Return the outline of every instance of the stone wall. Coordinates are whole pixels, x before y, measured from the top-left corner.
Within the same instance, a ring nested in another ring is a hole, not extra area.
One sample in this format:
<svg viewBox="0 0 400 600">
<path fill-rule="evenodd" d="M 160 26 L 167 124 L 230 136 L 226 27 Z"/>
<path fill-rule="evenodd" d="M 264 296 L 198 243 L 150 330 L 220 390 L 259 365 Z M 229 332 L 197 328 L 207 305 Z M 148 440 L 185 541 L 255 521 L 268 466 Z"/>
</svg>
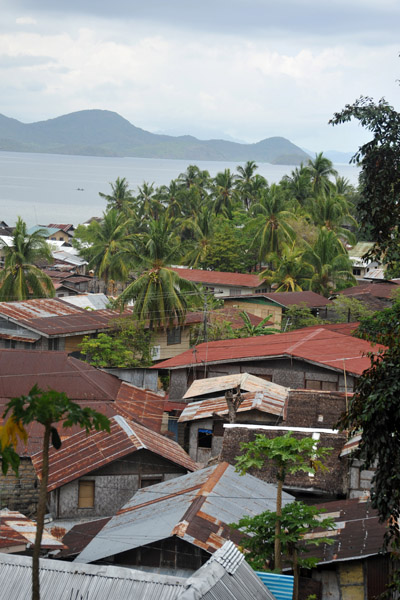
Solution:
<svg viewBox="0 0 400 600">
<path fill-rule="evenodd" d="M 33 517 L 36 513 L 38 498 L 39 482 L 31 462 L 30 458 L 21 458 L 18 477 L 10 470 L 7 476 L 0 475 L 0 507 L 18 511 L 29 517 Z"/>
</svg>

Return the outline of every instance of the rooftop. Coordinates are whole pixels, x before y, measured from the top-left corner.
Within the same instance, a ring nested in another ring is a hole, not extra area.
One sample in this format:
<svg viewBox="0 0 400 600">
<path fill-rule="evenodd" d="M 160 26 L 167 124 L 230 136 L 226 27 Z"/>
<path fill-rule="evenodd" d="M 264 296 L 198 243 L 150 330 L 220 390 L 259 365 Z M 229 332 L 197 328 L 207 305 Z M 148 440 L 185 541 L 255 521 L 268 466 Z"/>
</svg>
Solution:
<svg viewBox="0 0 400 600">
<path fill-rule="evenodd" d="M 0 511 L 0 551 L 7 552 L 7 548 L 19 544 L 32 547 L 34 543 L 36 534 L 36 523 L 17 511 L 12 511 L 5 508 Z M 51 550 L 59 550 L 65 548 L 62 542 L 50 534 L 44 529 L 42 537 L 41 548 Z"/>
<path fill-rule="evenodd" d="M 103 431 L 92 431 L 87 434 L 84 430 L 71 436 L 63 442 L 62 447 L 58 450 L 51 448 L 48 487 L 48 492 L 77 479 L 92 471 L 134 452 L 142 450 L 148 450 L 162 457 L 191 471 L 197 470 L 198 466 L 189 456 L 178 443 L 117 414 L 110 419 L 110 433 Z M 32 455 L 32 463 L 39 478 L 41 477 L 42 463 L 42 452 Z"/>
<path fill-rule="evenodd" d="M 172 269 L 182 278 L 196 283 L 202 283 L 210 285 L 223 285 L 235 287 L 248 287 L 252 288 L 257 287 L 263 284 L 263 280 L 256 274 L 246 274 L 217 271 L 210 271 L 198 269 L 193 269 L 176 267 Z"/>
<path fill-rule="evenodd" d="M 383 346 L 373 345 L 366 341 L 332 331 L 321 326 L 316 328 L 307 328 L 286 333 L 230 340 L 203 343 L 170 359 L 161 362 L 151 368 L 164 369 L 175 369 L 197 365 L 241 361 L 248 359 L 285 358 L 295 358 L 341 371 L 345 368 L 348 373 L 360 376 L 370 365 L 369 352 L 376 352 Z"/>
<path fill-rule="evenodd" d="M 399 284 L 390 282 L 382 283 L 374 283 L 366 282 L 359 285 L 344 289 L 339 293 L 347 296 L 360 295 L 358 294 L 368 293 L 378 298 L 384 298 L 391 299 L 394 293 L 400 289 Z"/>
<path fill-rule="evenodd" d="M 254 299 L 265 299 L 278 304 L 283 307 L 288 307 L 294 305 L 305 304 L 307 307 L 312 308 L 324 307 L 333 303 L 328 299 L 321 295 L 311 291 L 300 291 L 298 292 L 274 292 L 258 294 L 245 294 L 234 296 L 236 295 L 229 296 L 228 300 L 235 299 L 239 300 Z"/>
<path fill-rule="evenodd" d="M 239 542 L 241 536 L 229 527 L 229 523 L 237 522 L 243 515 L 256 515 L 268 509 L 274 510 L 276 491 L 276 487 L 247 474 L 241 477 L 228 463 L 222 463 L 150 487 L 139 489 L 129 502 L 123 506 L 77 558 L 75 562 L 92 562 L 176 535 L 194 545 L 212 553 L 223 545 L 227 538 Z M 291 495 L 283 493 L 283 504 L 293 500 Z"/>
</svg>

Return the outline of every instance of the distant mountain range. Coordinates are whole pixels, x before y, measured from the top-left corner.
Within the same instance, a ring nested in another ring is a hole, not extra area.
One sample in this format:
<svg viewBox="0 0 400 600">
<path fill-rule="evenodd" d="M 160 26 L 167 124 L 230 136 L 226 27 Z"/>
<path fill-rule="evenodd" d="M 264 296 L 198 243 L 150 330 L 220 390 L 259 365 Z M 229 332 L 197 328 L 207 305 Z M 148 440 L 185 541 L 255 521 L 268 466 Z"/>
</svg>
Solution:
<svg viewBox="0 0 400 600">
<path fill-rule="evenodd" d="M 77 155 L 183 159 L 191 161 L 202 160 L 238 161 L 243 162 L 250 160 L 286 165 L 296 165 L 307 161 L 310 157 L 306 152 L 283 137 L 272 137 L 253 144 L 237 143 L 219 139 L 203 141 L 189 135 L 176 137 L 167 135 L 154 134 L 136 127 L 115 112 L 100 110 L 84 110 L 44 121 L 28 124 L 0 115 L 0 150 L 4 151 L 49 153 Z"/>
</svg>

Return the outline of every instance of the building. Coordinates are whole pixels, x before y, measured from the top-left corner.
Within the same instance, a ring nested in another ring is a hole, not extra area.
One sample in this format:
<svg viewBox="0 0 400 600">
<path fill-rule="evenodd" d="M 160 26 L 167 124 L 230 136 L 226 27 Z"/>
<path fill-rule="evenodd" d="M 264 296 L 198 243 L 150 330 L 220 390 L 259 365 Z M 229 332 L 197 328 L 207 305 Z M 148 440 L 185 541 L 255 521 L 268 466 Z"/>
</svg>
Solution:
<svg viewBox="0 0 400 600">
<path fill-rule="evenodd" d="M 198 568 L 228 540 L 238 543 L 242 537 L 241 533 L 231 528 L 229 524 L 238 522 L 243 515 L 256 515 L 268 509 L 274 510 L 276 501 L 276 486 L 265 483 L 250 475 L 241 476 L 226 462 L 184 476 L 139 490 L 101 530 L 78 556 L 74 562 L 108 562 L 112 560 L 115 564 L 160 572 L 190 573 Z M 283 504 L 292 501 L 292 496 L 283 493 Z"/>
<path fill-rule="evenodd" d="M 201 285 L 215 296 L 222 298 L 244 294 L 262 293 L 268 291 L 268 287 L 265 281 L 261 279 L 257 274 L 246 274 L 216 271 L 211 271 L 178 267 L 172 269 L 182 278 Z"/>
<path fill-rule="evenodd" d="M 249 373 L 291 389 L 306 389 L 351 392 L 356 379 L 370 366 L 369 352 L 378 352 L 380 347 L 363 340 L 346 335 L 321 326 L 303 329 L 286 333 L 240 339 L 219 341 L 199 344 L 190 350 L 158 364 L 156 368 L 170 373 L 170 400 L 181 400 L 191 384 L 196 379 L 215 377 L 241 373 Z"/>
</svg>

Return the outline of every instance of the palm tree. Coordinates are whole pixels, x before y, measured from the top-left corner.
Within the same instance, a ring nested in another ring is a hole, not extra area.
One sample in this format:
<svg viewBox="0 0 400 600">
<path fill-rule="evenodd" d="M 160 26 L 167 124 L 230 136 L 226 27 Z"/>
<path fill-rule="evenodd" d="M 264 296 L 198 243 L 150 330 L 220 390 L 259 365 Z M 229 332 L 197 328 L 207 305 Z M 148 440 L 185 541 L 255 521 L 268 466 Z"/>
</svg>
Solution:
<svg viewBox="0 0 400 600">
<path fill-rule="evenodd" d="M 261 320 L 257 325 L 253 325 L 249 316 L 246 311 L 241 311 L 239 314 L 243 322 L 243 327 L 240 328 L 241 337 L 250 337 L 268 335 L 276 333 L 280 333 L 278 329 L 267 327 L 268 321 L 269 323 L 273 315 L 269 315 Z"/>
<path fill-rule="evenodd" d="M 254 201 L 258 191 L 267 186 L 267 182 L 265 178 L 255 173 L 255 172 L 258 167 L 255 161 L 250 160 L 245 163 L 244 167 L 240 166 L 237 167 L 238 174 L 236 180 L 236 187 L 241 197 L 245 209 L 248 210 Z"/>
<path fill-rule="evenodd" d="M 322 193 L 317 196 L 310 202 L 309 211 L 310 216 L 314 224 L 318 227 L 324 227 L 329 230 L 334 231 L 339 237 L 347 240 L 350 244 L 355 244 L 355 236 L 346 225 L 357 228 L 357 222 L 354 217 L 350 214 L 350 208 L 348 203 L 344 196 L 335 194 L 333 190 L 326 194 Z"/>
<path fill-rule="evenodd" d="M 290 225 L 289 220 L 295 218 L 294 214 L 286 209 L 283 193 L 282 189 L 276 184 L 272 184 L 269 190 L 264 192 L 259 202 L 253 205 L 252 210 L 258 231 L 257 232 L 254 243 L 258 245 L 260 260 L 266 260 L 271 253 L 280 255 L 282 244 L 293 240 L 295 236 L 293 229 Z"/>
<path fill-rule="evenodd" d="M 55 293 L 54 287 L 50 278 L 34 264 L 39 260 L 45 260 L 52 263 L 52 254 L 44 236 L 47 231 L 40 229 L 28 235 L 26 224 L 19 216 L 9 246 L 3 239 L 0 243 L 4 254 L 4 268 L 0 274 L 0 301 L 11 301 L 24 300 L 28 298 L 36 298 L 53 297 Z"/>
<path fill-rule="evenodd" d="M 312 276 L 310 286 L 312 290 L 325 296 L 329 296 L 334 289 L 341 289 L 357 283 L 352 273 L 352 266 L 349 257 L 340 240 L 333 231 L 326 228 L 322 228 L 313 246 L 311 246 L 305 242 L 306 250 L 303 256 L 305 261 L 312 265 L 314 269 L 314 275 Z"/>
<path fill-rule="evenodd" d="M 151 219 L 158 219 L 165 209 L 159 198 L 159 191 L 154 187 L 154 183 L 150 184 L 144 181 L 142 185 L 138 187 L 138 194 L 137 198 L 139 205 L 139 213 L 142 220 Z"/>
<path fill-rule="evenodd" d="M 204 205 L 193 217 L 186 219 L 181 223 L 186 232 L 190 232 L 192 239 L 188 241 L 189 249 L 183 259 L 183 263 L 195 268 L 206 259 L 208 251 L 213 241 L 213 236 L 215 229 L 215 223 L 216 219 L 212 212 Z"/>
<path fill-rule="evenodd" d="M 107 204 L 106 211 L 113 209 L 127 213 L 134 205 L 135 199 L 129 189 L 129 185 L 126 178 L 122 178 L 122 179 L 118 177 L 114 183 L 110 183 L 112 190 L 112 194 L 106 194 L 99 192 L 99 196 L 107 200 Z"/>
<path fill-rule="evenodd" d="M 285 175 L 282 179 L 283 186 L 287 193 L 290 200 L 295 199 L 300 206 L 304 206 L 307 200 L 311 195 L 312 191 L 311 176 L 309 168 L 305 167 L 301 164 L 299 168 L 297 167 L 292 171 L 290 176 Z"/>
<path fill-rule="evenodd" d="M 133 316 L 141 322 L 148 321 L 150 328 L 157 326 L 170 327 L 174 325 L 183 323 L 188 307 L 200 302 L 201 298 L 199 289 L 195 284 L 180 277 L 169 265 L 180 258 L 180 241 L 169 222 L 162 216 L 157 220 L 150 221 L 148 231 L 136 236 L 134 255 L 137 266 L 144 269 L 135 281 L 130 284 L 118 298 L 118 303 L 122 308 L 130 301 L 134 301 Z"/>
<path fill-rule="evenodd" d="M 333 167 L 333 163 L 328 158 L 324 157 L 322 152 L 315 155 L 315 159 L 309 159 L 307 167 L 311 176 L 312 191 L 316 194 L 329 191 L 332 184 L 329 179 L 330 176 L 336 177 L 338 175 L 337 171 Z"/>
<path fill-rule="evenodd" d="M 82 242 L 79 247 L 80 253 L 88 262 L 89 269 L 93 269 L 96 275 L 104 281 L 109 293 L 113 294 L 115 281 L 124 282 L 128 278 L 133 248 L 132 243 L 132 235 L 129 234 L 128 230 L 131 223 L 122 212 L 113 209 L 104 213 L 102 222 L 92 221 L 87 228 L 78 228 L 75 237 Z"/>
<path fill-rule="evenodd" d="M 272 284 L 277 284 L 276 292 L 290 292 L 301 291 L 310 289 L 311 281 L 314 271 L 313 267 L 305 261 L 303 257 L 304 253 L 304 249 L 296 247 L 294 245 L 284 245 L 282 252 L 280 256 L 274 255 L 271 259 L 275 270 L 268 269 L 261 273 L 259 277 L 264 277 Z"/>
<path fill-rule="evenodd" d="M 218 172 L 213 181 L 212 200 L 213 198 L 213 210 L 216 215 L 223 214 L 229 218 L 231 217 L 233 205 L 236 194 L 234 185 L 235 183 L 235 176 L 231 173 L 230 169 L 226 169 L 222 172 Z"/>
</svg>

